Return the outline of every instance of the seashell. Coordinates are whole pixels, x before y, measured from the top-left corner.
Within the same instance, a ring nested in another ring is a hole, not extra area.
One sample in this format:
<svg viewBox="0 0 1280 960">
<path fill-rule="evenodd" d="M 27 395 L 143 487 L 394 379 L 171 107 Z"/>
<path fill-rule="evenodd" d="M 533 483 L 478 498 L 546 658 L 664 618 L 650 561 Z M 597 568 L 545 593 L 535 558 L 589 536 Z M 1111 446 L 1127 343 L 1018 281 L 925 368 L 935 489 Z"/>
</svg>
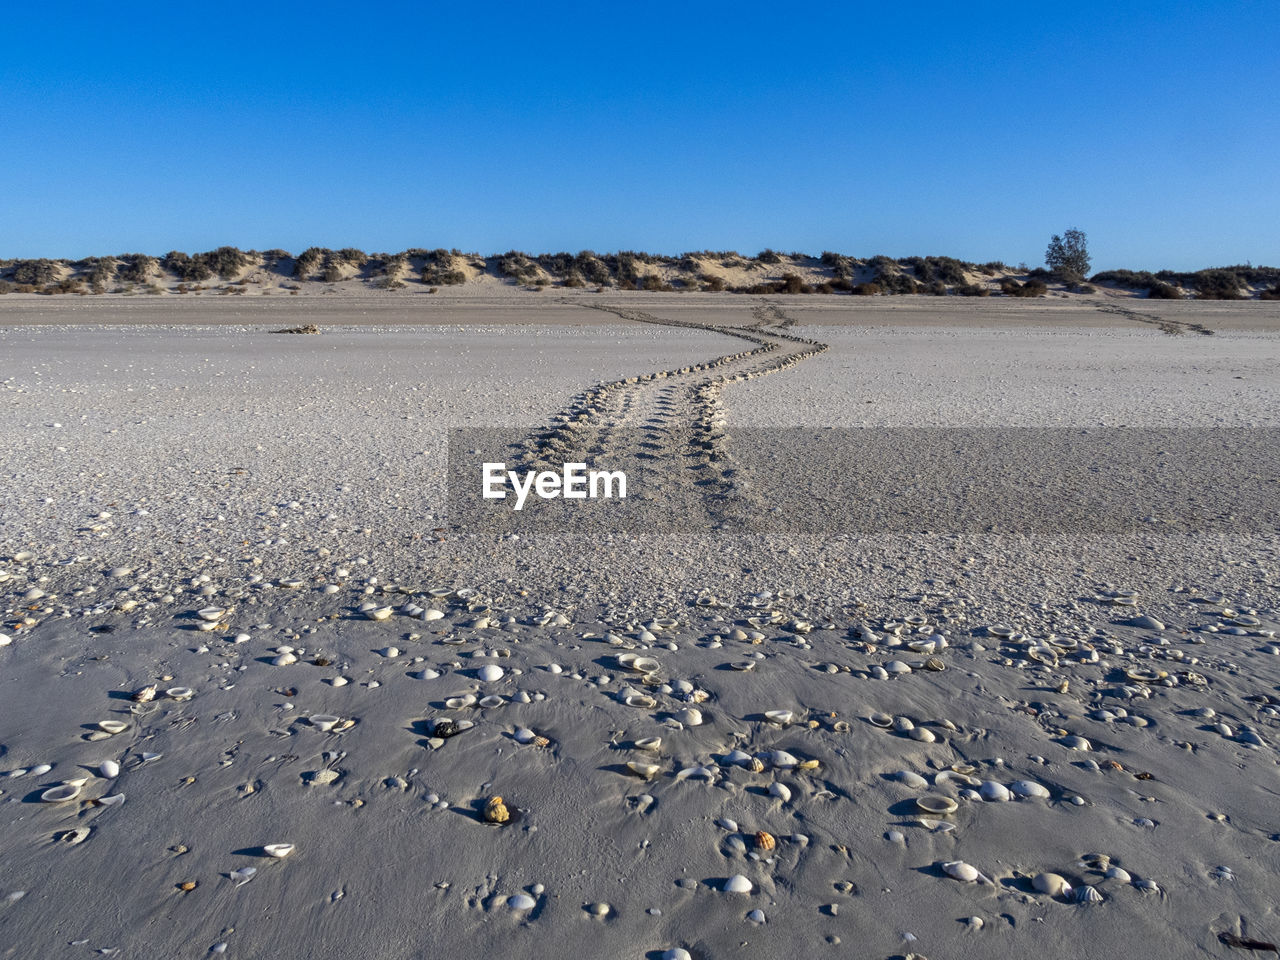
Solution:
<svg viewBox="0 0 1280 960">
<path fill-rule="evenodd" d="M 1122 868 L 1117 866 L 1109 866 L 1104 873 L 1105 878 L 1117 880 L 1118 882 L 1125 883 L 1131 882 L 1132 879 L 1130 874 Z"/>
<path fill-rule="evenodd" d="M 443 599 L 451 596 L 454 592 L 453 588 L 439 587 L 433 587 L 426 591 L 427 595 L 435 599 Z"/>
<path fill-rule="evenodd" d="M 706 766 L 695 766 L 682 769 L 676 775 L 676 780 L 681 781 L 689 779 L 703 779 L 714 781 L 715 777 L 715 771 Z"/>
<path fill-rule="evenodd" d="M 495 682 L 501 679 L 505 673 L 503 669 L 495 664 L 487 664 L 478 670 L 478 675 L 479 679 L 485 682 Z"/>
<path fill-rule="evenodd" d="M 98 798 L 95 802 L 97 805 L 110 807 L 119 805 L 125 802 L 125 794 L 117 794 Z"/>
<path fill-rule="evenodd" d="M 643 709 L 650 709 L 657 706 L 657 702 L 654 697 L 644 694 L 632 694 L 625 697 L 623 701 L 626 705 Z"/>
<path fill-rule="evenodd" d="M 769 722 L 779 725 L 786 725 L 790 723 L 794 716 L 791 710 L 780 710 L 773 710 L 765 711 L 764 715 Z"/>
<path fill-rule="evenodd" d="M 1076 889 L 1074 898 L 1077 903 L 1088 904 L 1103 902 L 1105 899 L 1104 895 L 1098 890 L 1096 886 L 1086 884 Z"/>
<path fill-rule="evenodd" d="M 1012 627 L 1002 624 L 991 625 L 986 627 L 986 631 L 989 635 L 1002 638 L 1006 638 L 1012 636 L 1015 631 Z"/>
<path fill-rule="evenodd" d="M 264 845 L 263 850 L 268 856 L 279 859 L 289 856 L 295 849 L 295 845 L 291 843 L 273 843 Z"/>
<path fill-rule="evenodd" d="M 48 789 L 41 793 L 40 798 L 42 802 L 51 803 L 61 803 L 76 799 L 79 795 L 82 788 L 82 782 L 70 781 Z"/>
<path fill-rule="evenodd" d="M 522 744 L 526 744 L 530 743 L 535 739 L 537 735 L 532 729 L 526 728 L 518 728 L 513 734 L 513 739 Z"/>
<path fill-rule="evenodd" d="M 768 851 L 775 849 L 776 845 L 776 840 L 772 835 L 764 831 L 759 831 L 754 835 L 754 840 L 756 848 L 761 850 Z"/>
<path fill-rule="evenodd" d="M 226 614 L 230 612 L 228 609 L 213 607 L 206 607 L 196 612 L 197 617 L 203 621 L 215 623 L 223 619 Z"/>
<path fill-rule="evenodd" d="M 763 761 L 755 757 L 753 757 L 743 763 L 744 768 L 753 773 L 759 773 L 764 771 L 765 767 Z"/>
<path fill-rule="evenodd" d="M 927 782 L 924 777 L 912 771 L 902 770 L 895 773 L 892 777 L 911 789 L 920 789 L 927 786 Z"/>
<path fill-rule="evenodd" d="M 549 746 L 551 741 L 546 737 L 540 735 L 535 737 L 529 742 L 536 747 L 543 748 Z"/>
<path fill-rule="evenodd" d="M 297 656 L 291 652 L 286 652 L 278 655 L 272 659 L 272 665 L 277 666 L 283 666 L 295 664 L 298 660 Z"/>
<path fill-rule="evenodd" d="M 660 954 L 660 960 L 692 960 L 692 955 L 686 950 L 679 947 L 664 951 Z"/>
<path fill-rule="evenodd" d="M 833 732 L 840 733 L 846 733 L 850 732 L 852 728 L 848 721 L 842 720 L 837 720 L 832 725 Z"/>
<path fill-rule="evenodd" d="M 470 706 L 476 703 L 477 699 L 475 695 L 470 693 L 459 696 L 452 697 L 445 700 L 445 706 L 449 709 L 459 709 Z"/>
<path fill-rule="evenodd" d="M 883 664 L 883 669 L 890 675 L 905 675 L 912 672 L 912 668 L 905 662 L 898 660 L 893 660 Z"/>
<path fill-rule="evenodd" d="M 644 779 L 650 779 L 657 775 L 660 769 L 660 765 L 633 761 L 628 761 L 626 764 L 627 769 L 632 773 Z"/>
<path fill-rule="evenodd" d="M 932 656 L 924 661 L 924 669 L 933 672 L 940 672 L 946 669 L 945 662 L 940 658 L 936 656 Z"/>
<path fill-rule="evenodd" d="M 976 772 L 977 768 L 973 765 L 962 763 L 958 763 L 951 765 L 950 770 L 966 776 L 971 776 Z"/>
<path fill-rule="evenodd" d="M 753 891 L 753 886 L 750 880 L 743 875 L 739 874 L 731 877 L 726 880 L 722 888 L 723 892 L 741 894 L 747 894 Z"/>
<path fill-rule="evenodd" d="M 891 715 L 879 712 L 874 712 L 868 718 L 868 723 L 886 730 L 894 726 L 894 719 Z"/>
<path fill-rule="evenodd" d="M 1126 676 L 1131 680 L 1138 682 L 1152 684 L 1160 682 L 1168 677 L 1168 672 L 1161 670 L 1144 670 L 1137 668 L 1130 668 L 1125 670 Z"/>
<path fill-rule="evenodd" d="M 194 689 L 187 687 L 172 687 L 165 690 L 165 696 L 176 701 L 186 701 L 191 699 L 194 695 Z"/>
<path fill-rule="evenodd" d="M 768 763 L 772 767 L 780 769 L 788 769 L 796 767 L 799 763 L 798 758 L 786 751 L 780 750 L 760 754 L 760 758 Z"/>
<path fill-rule="evenodd" d="M 746 661 L 736 661 L 729 664 L 730 668 L 736 671 L 745 672 L 749 672 L 755 669 L 757 661 L 752 660 Z"/>
<path fill-rule="evenodd" d="M 1060 741 L 1062 745 L 1072 750 L 1079 751 L 1088 751 L 1092 750 L 1092 746 L 1089 740 L 1083 737 L 1072 735 L 1064 738 Z"/>
<path fill-rule="evenodd" d="M 943 862 L 940 867 L 946 875 L 962 882 L 973 882 L 978 880 L 981 875 L 979 871 L 971 865 L 962 861 Z"/>
<path fill-rule="evenodd" d="M 391 617 L 393 612 L 393 607 L 387 606 L 382 607 L 376 607 L 365 611 L 365 615 L 368 619 L 376 621 L 384 621 Z"/>
<path fill-rule="evenodd" d="M 670 630 L 679 625 L 677 619 L 666 617 L 655 618 L 649 628 L 656 628 L 660 630 Z"/>
<path fill-rule="evenodd" d="M 914 729 L 915 725 L 910 719 L 904 716 L 894 717 L 892 722 L 892 726 L 895 732 L 903 733 Z"/>
<path fill-rule="evenodd" d="M 700 710 L 694 707 L 686 707 L 675 713 L 675 718 L 683 725 L 689 727 L 698 726 L 703 723 L 703 715 Z"/>
<path fill-rule="evenodd" d="M 489 695 L 478 700 L 477 706 L 484 709 L 491 709 L 503 706 L 506 702 L 501 696 L 495 695 Z"/>
<path fill-rule="evenodd" d="M 768 789 L 768 794 L 781 800 L 784 804 L 790 801 L 792 797 L 792 792 L 789 787 L 782 783 L 772 782 Z"/>
<path fill-rule="evenodd" d="M 937 816 L 945 816 L 955 812 L 958 807 L 957 802 L 949 797 L 934 795 L 928 795 L 915 799 L 916 806 L 923 812 Z"/>
<path fill-rule="evenodd" d="M 1038 892 L 1053 897 L 1065 896 L 1071 892 L 1072 888 L 1065 878 L 1055 873 L 1039 873 L 1032 881 L 1032 886 Z"/>
<path fill-rule="evenodd" d="M 816 759 L 808 759 L 798 762 L 795 766 L 797 770 L 804 771 L 809 771 L 818 769 L 821 765 L 820 761 Z"/>
<path fill-rule="evenodd" d="M 510 814 L 501 796 L 493 796 L 486 802 L 483 813 L 484 820 L 489 823 L 500 824 L 508 822 L 510 818 Z"/>
<path fill-rule="evenodd" d="M 470 725 L 464 726 L 465 721 L 459 722 L 448 719 L 442 719 L 434 722 L 431 729 L 432 736 L 435 737 L 445 739 L 455 736 L 469 728 Z"/>
<path fill-rule="evenodd" d="M 393 659 L 399 656 L 401 652 L 398 647 L 392 646 L 388 646 L 378 651 L 384 658 Z"/>
<path fill-rule="evenodd" d="M 660 663 L 656 659 L 647 657 L 636 657 L 630 663 L 629 667 L 632 671 L 647 674 L 651 674 L 660 669 Z"/>
<path fill-rule="evenodd" d="M 131 699 L 135 702 L 142 703 L 149 702 L 154 699 L 157 689 L 157 685 L 149 685 L 138 690 L 132 695 Z"/>
<path fill-rule="evenodd" d="M 978 792 L 982 800 L 989 802 L 1004 802 L 1010 800 L 1011 796 L 1010 790 L 1002 784 L 994 781 L 984 781 L 978 789 Z"/>
<path fill-rule="evenodd" d="M 64 831 L 55 835 L 55 840 L 70 845 L 77 845 L 87 840 L 90 834 L 90 828 L 82 826 Z"/>
<path fill-rule="evenodd" d="M 112 735 L 120 733 L 127 729 L 129 724 L 123 721 L 115 720 L 104 720 L 97 723 L 98 728 Z"/>
<path fill-rule="evenodd" d="M 636 749 L 652 752 L 656 752 L 660 750 L 663 740 L 659 737 L 645 737 L 635 740 L 634 745 Z"/>
<path fill-rule="evenodd" d="M 1028 658 L 1033 661 L 1052 666 L 1056 666 L 1058 661 L 1057 653 L 1051 647 L 1045 646 L 1032 646 L 1027 649 L 1026 654 Z"/>
<path fill-rule="evenodd" d="M 322 732 L 330 732 L 340 722 L 341 718 L 335 715 L 314 714 L 309 717 L 310 724 Z"/>
<path fill-rule="evenodd" d="M 510 909 L 518 911 L 526 911 L 534 909 L 536 905 L 536 900 L 532 897 L 526 894 L 518 894 L 512 896 L 507 899 L 507 905 Z"/>
<path fill-rule="evenodd" d="M 924 728 L 916 727 L 907 732 L 909 738 L 919 742 L 932 743 L 936 741 L 936 735 L 929 730 Z"/>
<path fill-rule="evenodd" d="M 100 775 L 107 779 L 113 779 L 119 776 L 120 771 L 120 767 L 119 763 L 113 760 L 108 760 L 102 762 L 99 766 Z"/>
<path fill-rule="evenodd" d="M 1050 791 L 1042 785 L 1036 782 L 1028 780 L 1018 780 L 1010 785 L 1009 790 L 1013 795 L 1023 798 L 1035 798 L 1044 799 L 1050 797 Z"/>
</svg>

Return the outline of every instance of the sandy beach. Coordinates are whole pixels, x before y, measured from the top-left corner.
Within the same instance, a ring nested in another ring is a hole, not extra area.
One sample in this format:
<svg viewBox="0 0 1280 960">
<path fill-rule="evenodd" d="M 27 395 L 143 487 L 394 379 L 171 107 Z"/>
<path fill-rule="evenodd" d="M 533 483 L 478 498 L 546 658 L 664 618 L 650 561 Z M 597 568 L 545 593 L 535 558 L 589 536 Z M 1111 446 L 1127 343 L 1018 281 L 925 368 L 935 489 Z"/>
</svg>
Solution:
<svg viewBox="0 0 1280 960">
<path fill-rule="evenodd" d="M 0 957 L 455 957 L 776 958 L 1246 957 L 1280 936 L 1271 884 L 1280 856 L 1276 742 L 1280 734 L 1280 544 L 1275 517 L 1248 517 L 1224 532 L 1146 528 L 1120 536 L 1078 525 L 1048 535 L 1020 529 L 853 533 L 834 511 L 829 535 L 736 525 L 726 502 L 764 511 L 748 452 L 733 445 L 752 431 L 983 428 L 1269 430 L 1280 426 L 1280 305 L 1273 302 L 1017 301 L 914 297 L 845 299 L 567 292 L 492 297 L 0 298 L 0 391 Z M 588 429 L 604 431 L 597 454 L 648 457 L 670 483 L 671 512 L 690 497 L 709 505 L 701 528 L 486 532 L 451 517 L 446 479 L 451 430 L 505 427 L 553 454 Z M 1226 488 L 1235 474 L 1275 484 L 1275 462 L 1203 461 Z M 313 337 L 269 332 L 312 322 Z"/>
</svg>

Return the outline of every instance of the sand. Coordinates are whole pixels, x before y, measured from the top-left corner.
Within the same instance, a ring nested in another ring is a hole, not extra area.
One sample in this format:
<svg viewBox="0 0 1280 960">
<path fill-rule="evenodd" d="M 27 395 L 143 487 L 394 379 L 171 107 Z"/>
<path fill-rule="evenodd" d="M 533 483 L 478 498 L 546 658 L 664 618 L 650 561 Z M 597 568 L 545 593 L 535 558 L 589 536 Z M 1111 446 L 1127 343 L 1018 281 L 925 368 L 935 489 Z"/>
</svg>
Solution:
<svg viewBox="0 0 1280 960">
<path fill-rule="evenodd" d="M 1277 857 L 1277 537 L 1252 534 L 1032 534 L 520 533 L 499 538 L 449 526 L 443 461 L 450 428 L 544 426 L 594 384 L 705 363 L 750 346 L 721 332 L 650 324 L 567 303 L 432 306 L 434 321 L 384 312 L 207 308 L 139 300 L 121 314 L 5 313 L 0 516 L 0 633 L 0 775 L 51 763 L 49 772 L 0 777 L 0 946 L 8 955 L 315 956 L 658 956 L 681 947 L 696 957 L 1246 956 L 1218 934 L 1277 940 L 1280 930 L 1269 891 Z M 829 349 L 719 391 L 720 408 L 687 393 L 702 372 L 631 384 L 599 399 L 602 424 L 654 431 L 660 460 L 676 459 L 698 417 L 718 408 L 733 431 L 750 427 L 1274 427 L 1278 343 L 1253 303 L 1176 314 L 1213 337 L 1089 310 L 957 303 L 895 315 L 751 299 L 609 298 L 625 314 L 746 328 L 777 349 L 714 370 L 747 372 L 807 348 L 779 334 L 817 340 Z M 987 803 L 941 774 L 956 764 L 980 781 L 1042 784 L 1049 796 Z M 1093 905 L 1037 892 L 1031 879 L 1048 871 L 1104 897 Z M 955 814 L 922 818 L 913 801 L 926 793 L 956 798 Z M 44 789 L 89 776 L 76 800 L 42 804 Z M 627 652 L 659 661 L 651 684 L 617 660 Z M 874 726 L 875 713 L 907 718 L 934 738 Z M 504 826 L 484 823 L 484 801 L 498 794 L 513 815 Z M 941 864 L 970 863 L 992 883 L 959 883 Z M 274 336 L 266 328 L 319 321 L 319 337 Z M 475 722 L 455 737 L 431 737 L 441 718 Z M 464 693 L 503 698 L 493 707 L 447 705 Z M 326 733 L 306 719 L 316 713 L 354 722 Z M 90 740 L 107 718 L 129 723 L 123 734 Z M 628 760 L 659 765 L 649 781 L 627 771 Z M 141 705 L 129 695 L 155 683 L 162 693 Z M 296 845 L 283 860 L 263 855 L 271 843 Z M 760 773 L 733 758 L 735 749 L 761 759 Z M 1097 853 L 1130 875 L 1106 878 Z M 703 714 L 697 727 L 675 719 L 692 706 Z M 655 705 L 627 706 L 628 686 Z M 751 893 L 723 892 L 741 874 Z M 286 645 L 299 662 L 274 666 Z M 661 736 L 656 754 L 634 744 Z"/>
</svg>

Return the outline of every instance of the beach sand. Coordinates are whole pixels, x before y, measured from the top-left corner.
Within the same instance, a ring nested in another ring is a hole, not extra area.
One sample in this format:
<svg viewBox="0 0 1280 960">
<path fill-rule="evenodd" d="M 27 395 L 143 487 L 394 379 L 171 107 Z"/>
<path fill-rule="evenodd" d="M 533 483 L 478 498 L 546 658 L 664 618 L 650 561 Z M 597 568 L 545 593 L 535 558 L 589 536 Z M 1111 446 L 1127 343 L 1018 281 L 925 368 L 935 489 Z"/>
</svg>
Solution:
<svg viewBox="0 0 1280 960">
<path fill-rule="evenodd" d="M 1271 884 L 1280 854 L 1275 741 L 1280 734 L 1280 541 L 1263 521 L 1230 533 L 793 533 L 713 529 L 488 535 L 450 523 L 445 490 L 447 431 L 461 427 L 547 428 L 582 410 L 621 439 L 649 431 L 657 459 L 678 471 L 701 423 L 725 421 L 695 467 L 728 484 L 719 456 L 740 428 L 1277 427 L 1277 311 L 1269 304 L 1127 304 L 1147 320 L 1070 302 L 1033 304 L 902 298 L 903 305 L 831 306 L 793 298 L 598 296 L 564 300 L 433 301 L 421 310 L 369 302 L 122 300 L 0 303 L 0 440 L 0 634 L 0 956 L 368 957 L 529 956 L 768 958 L 789 955 L 952 958 L 1249 956 L 1219 936 L 1280 940 Z M 42 803 L 46 790 L 83 778 L 74 799 Z M 319 336 L 275 336 L 268 329 L 317 322 Z M 952 799 L 954 812 L 923 813 L 917 798 Z M 508 821 L 484 822 L 491 797 L 502 796 Z M 982 876 L 964 883 L 942 868 L 960 861 Z"/>
</svg>

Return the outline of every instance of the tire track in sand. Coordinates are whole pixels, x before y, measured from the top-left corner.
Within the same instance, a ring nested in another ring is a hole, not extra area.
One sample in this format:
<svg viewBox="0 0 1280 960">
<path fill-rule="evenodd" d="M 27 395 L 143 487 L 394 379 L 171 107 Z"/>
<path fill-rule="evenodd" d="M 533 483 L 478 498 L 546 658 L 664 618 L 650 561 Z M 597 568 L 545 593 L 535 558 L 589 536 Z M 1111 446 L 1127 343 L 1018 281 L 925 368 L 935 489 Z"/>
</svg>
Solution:
<svg viewBox="0 0 1280 960">
<path fill-rule="evenodd" d="M 1187 332 L 1194 332 L 1202 335 L 1213 336 L 1215 331 L 1200 324 L 1191 322 L 1171 320 L 1160 316 L 1140 313 L 1127 307 L 1109 303 L 1100 303 L 1097 308 L 1101 312 L 1117 315 L 1136 322 L 1157 326 L 1163 332 L 1170 335 L 1177 336 Z"/>
<path fill-rule="evenodd" d="M 750 531 L 768 506 L 754 498 L 749 483 L 731 453 L 722 395 L 725 386 L 781 372 L 829 348 L 825 343 L 764 327 L 765 323 L 789 326 L 796 322 L 768 303 L 754 311 L 756 326 L 738 327 L 669 319 L 635 309 L 607 304 L 580 304 L 633 322 L 705 331 L 746 341 L 747 349 L 691 365 L 597 383 L 573 398 L 564 410 L 552 418 L 550 428 L 529 436 L 522 449 L 527 466 L 545 469 L 557 467 L 570 452 L 583 450 L 582 440 L 591 437 L 585 451 L 600 464 L 636 459 L 657 469 L 648 474 L 657 488 L 650 492 L 705 512 L 705 516 L 687 518 L 690 523 L 719 530 Z"/>
</svg>

